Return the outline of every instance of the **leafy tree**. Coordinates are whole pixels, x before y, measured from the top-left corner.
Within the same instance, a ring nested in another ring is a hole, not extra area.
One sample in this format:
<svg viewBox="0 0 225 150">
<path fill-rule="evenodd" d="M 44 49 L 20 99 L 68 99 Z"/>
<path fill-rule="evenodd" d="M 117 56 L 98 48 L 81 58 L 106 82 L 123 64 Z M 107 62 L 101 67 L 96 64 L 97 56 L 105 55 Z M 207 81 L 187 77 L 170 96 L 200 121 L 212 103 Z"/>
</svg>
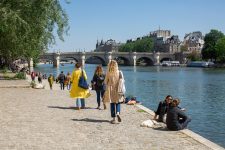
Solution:
<svg viewBox="0 0 225 150">
<path fill-rule="evenodd" d="M 137 41 L 127 41 L 127 43 L 122 45 L 121 47 L 120 45 L 119 51 L 124 52 L 129 52 L 127 51 L 136 52 L 151 52 L 153 48 L 153 42 L 151 38 L 149 37 L 144 37 L 144 38 L 136 40 Z"/>
<path fill-rule="evenodd" d="M 180 49 L 182 53 L 183 52 L 188 51 L 188 49 L 187 45 L 181 45 Z"/>
<path fill-rule="evenodd" d="M 225 37 L 222 38 L 217 41 L 215 48 L 216 50 L 216 56 L 218 61 L 224 63 L 225 61 Z"/>
<path fill-rule="evenodd" d="M 201 60 L 200 52 L 199 54 L 198 52 L 194 50 L 186 57 L 190 60 L 193 61 L 197 61 Z"/>
<path fill-rule="evenodd" d="M 50 44 L 54 44 L 55 40 L 54 31 L 55 26 L 57 29 L 57 33 L 60 39 L 63 40 L 63 34 L 67 32 L 68 28 L 68 20 L 67 16 L 65 12 L 62 8 L 60 4 L 59 0 L 1 0 L 0 5 L 0 54 L 1 60 L 5 60 L 7 65 L 17 58 L 24 58 L 28 60 L 33 57 L 35 61 L 40 54 L 47 50 Z"/>
<path fill-rule="evenodd" d="M 224 38 L 224 34 L 221 32 L 217 30 L 212 30 L 207 34 L 205 35 L 204 39 L 205 43 L 203 48 L 202 51 L 202 55 L 203 59 L 209 59 L 213 60 L 212 59 L 216 60 L 217 58 L 216 54 L 216 50 L 215 46 L 218 40 L 222 38 L 223 36 Z"/>
</svg>

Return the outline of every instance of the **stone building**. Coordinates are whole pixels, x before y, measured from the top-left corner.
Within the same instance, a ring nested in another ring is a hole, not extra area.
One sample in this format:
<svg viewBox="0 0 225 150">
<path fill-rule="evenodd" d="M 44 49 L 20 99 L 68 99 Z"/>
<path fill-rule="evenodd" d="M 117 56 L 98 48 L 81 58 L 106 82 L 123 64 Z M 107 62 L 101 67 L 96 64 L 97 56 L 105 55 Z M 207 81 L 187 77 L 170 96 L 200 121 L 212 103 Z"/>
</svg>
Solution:
<svg viewBox="0 0 225 150">
<path fill-rule="evenodd" d="M 171 37 L 171 31 L 169 30 L 160 30 L 159 28 L 159 30 L 151 32 L 150 31 L 149 38 L 150 36 L 153 40 L 154 44 L 153 48 L 155 52 L 166 52 L 173 53 L 180 52 L 180 45 L 181 43 L 178 36 L 176 35 L 172 35 Z"/>
<path fill-rule="evenodd" d="M 183 45 L 187 46 L 189 52 L 196 51 L 200 53 L 203 47 L 204 43 L 204 37 L 200 31 L 195 31 L 197 32 L 194 32 L 186 34 L 185 35 L 183 43 Z"/>
<path fill-rule="evenodd" d="M 115 40 L 110 39 L 105 42 L 104 42 L 102 39 L 100 43 L 98 40 L 97 40 L 95 52 L 118 52 L 119 46 L 122 44 L 120 43 L 116 43 Z"/>
</svg>

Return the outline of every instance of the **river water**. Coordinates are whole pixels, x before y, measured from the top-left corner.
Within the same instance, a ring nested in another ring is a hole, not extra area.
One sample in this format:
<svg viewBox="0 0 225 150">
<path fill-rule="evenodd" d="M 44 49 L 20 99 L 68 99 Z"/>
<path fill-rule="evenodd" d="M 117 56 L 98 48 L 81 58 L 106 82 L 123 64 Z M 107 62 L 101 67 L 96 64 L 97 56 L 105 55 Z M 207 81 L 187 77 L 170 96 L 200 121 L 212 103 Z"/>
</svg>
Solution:
<svg viewBox="0 0 225 150">
<path fill-rule="evenodd" d="M 150 67 L 139 67 L 121 66 L 120 68 L 123 72 L 125 79 L 126 86 L 127 90 L 127 95 L 132 95 L 137 97 L 137 100 L 141 101 L 142 104 L 152 110 L 155 110 L 160 100 L 164 100 L 166 95 L 171 95 L 175 98 L 179 98 L 181 102 L 180 106 L 186 108 L 186 112 L 192 119 L 191 123 L 189 124 L 188 128 L 206 138 L 224 147 L 225 147 L 225 69 L 201 68 L 175 67 L 162 67 L 158 66 Z M 47 74 L 52 73 L 56 76 L 58 74 L 62 71 L 65 73 L 72 72 L 74 68 L 74 64 L 66 64 L 58 68 L 54 68 L 49 64 L 45 64 L 43 65 L 38 65 L 35 71 L 39 71 Z M 91 65 L 88 64 L 84 67 L 87 73 L 89 83 L 90 82 L 94 72 L 96 65 Z"/>
</svg>

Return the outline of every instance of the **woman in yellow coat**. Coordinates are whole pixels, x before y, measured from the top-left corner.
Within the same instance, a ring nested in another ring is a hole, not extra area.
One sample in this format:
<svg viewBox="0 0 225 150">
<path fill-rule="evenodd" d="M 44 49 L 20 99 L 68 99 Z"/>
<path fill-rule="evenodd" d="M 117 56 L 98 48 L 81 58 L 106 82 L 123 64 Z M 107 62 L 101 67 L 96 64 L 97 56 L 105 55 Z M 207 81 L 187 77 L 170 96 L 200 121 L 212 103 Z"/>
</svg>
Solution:
<svg viewBox="0 0 225 150">
<path fill-rule="evenodd" d="M 87 76 L 85 71 L 81 69 L 81 63 L 77 62 L 75 66 L 75 70 L 73 71 L 71 79 L 72 87 L 70 91 L 70 97 L 72 98 L 76 98 L 77 100 L 76 99 L 76 104 L 78 111 L 80 108 L 84 109 L 85 107 L 85 98 L 89 97 L 90 96 L 89 91 L 88 89 L 84 89 L 79 87 L 78 85 L 79 79 L 82 74 L 82 70 L 83 72 L 83 74 L 86 80 L 87 80 Z"/>
</svg>

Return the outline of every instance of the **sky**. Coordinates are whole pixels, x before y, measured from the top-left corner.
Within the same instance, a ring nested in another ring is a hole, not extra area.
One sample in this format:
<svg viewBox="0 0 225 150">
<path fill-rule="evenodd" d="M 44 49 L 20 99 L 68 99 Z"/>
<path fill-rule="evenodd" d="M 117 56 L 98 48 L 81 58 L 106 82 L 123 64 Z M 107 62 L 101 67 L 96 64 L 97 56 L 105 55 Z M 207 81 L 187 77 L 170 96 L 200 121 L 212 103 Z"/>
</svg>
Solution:
<svg viewBox="0 0 225 150">
<path fill-rule="evenodd" d="M 196 31 L 200 31 L 204 34 L 208 33 L 212 29 L 216 29 L 225 33 L 225 0 L 70 0 L 70 4 L 66 4 L 65 0 L 60 0 L 62 6 L 69 18 L 69 24 L 70 28 L 68 35 L 64 35 L 64 42 L 63 42 L 56 38 L 56 44 L 49 47 L 49 52 L 60 50 L 62 52 L 87 51 L 94 50 L 97 40 L 102 40 L 106 41 L 110 39 L 124 43 L 128 39 L 134 39 L 138 37 L 144 36 L 151 32 L 159 29 L 164 30 L 171 30 L 172 35 L 178 35 L 180 40 L 183 40 L 184 34 Z"/>
</svg>

